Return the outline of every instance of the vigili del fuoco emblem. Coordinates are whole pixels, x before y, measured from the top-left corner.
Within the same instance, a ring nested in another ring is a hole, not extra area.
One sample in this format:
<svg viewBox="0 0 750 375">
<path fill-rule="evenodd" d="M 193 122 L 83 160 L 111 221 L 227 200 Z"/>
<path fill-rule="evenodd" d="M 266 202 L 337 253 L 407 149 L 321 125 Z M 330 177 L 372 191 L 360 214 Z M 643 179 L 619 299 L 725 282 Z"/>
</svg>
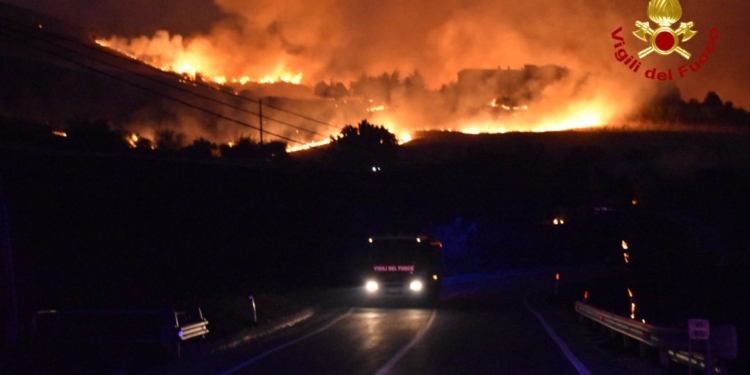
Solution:
<svg viewBox="0 0 750 375">
<path fill-rule="evenodd" d="M 679 27 L 675 30 L 671 27 L 682 17 L 682 9 L 678 0 L 650 0 L 647 13 L 650 20 L 656 23 L 659 27 L 655 29 L 650 28 L 649 22 L 636 21 L 635 25 L 639 28 L 632 33 L 639 39 L 651 45 L 638 53 L 639 58 L 643 58 L 653 52 L 662 55 L 668 55 L 674 52 L 689 60 L 691 55 L 687 50 L 679 46 L 680 41 L 685 42 L 691 39 L 698 32 L 692 29 L 694 22 L 681 22 Z"/>
</svg>

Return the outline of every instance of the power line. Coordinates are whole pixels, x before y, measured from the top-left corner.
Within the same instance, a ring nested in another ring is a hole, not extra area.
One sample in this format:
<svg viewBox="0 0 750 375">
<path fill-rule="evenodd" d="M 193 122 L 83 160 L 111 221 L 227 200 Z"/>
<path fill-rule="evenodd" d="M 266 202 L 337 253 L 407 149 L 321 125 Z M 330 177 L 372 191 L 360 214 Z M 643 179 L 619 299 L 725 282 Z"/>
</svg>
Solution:
<svg viewBox="0 0 750 375">
<path fill-rule="evenodd" d="M 129 57 L 106 46 L 95 46 L 89 43 L 85 43 L 73 38 L 48 31 L 44 29 L 38 29 L 11 19 L 0 17 L 6 20 L 17 24 L 32 29 L 36 32 L 40 31 L 56 38 L 64 40 L 81 46 L 99 53 L 103 53 L 116 58 L 141 67 L 147 67 L 161 74 L 171 74 L 158 68 L 131 57 Z M 262 104 L 266 107 L 281 112 L 285 113 L 335 129 L 340 130 L 338 127 L 323 121 L 301 114 L 289 110 L 266 104 Z M 212 90 L 218 91 L 225 95 L 259 105 L 259 101 L 243 96 L 226 92 L 201 81 L 193 81 L 191 82 Z"/>
<path fill-rule="evenodd" d="M 12 31 L 15 35 L 5 35 L 19 43 L 24 47 L 36 49 L 63 60 L 71 62 L 84 68 L 153 94 L 176 102 L 191 108 L 234 123 L 246 127 L 271 135 L 283 140 L 302 145 L 308 144 L 308 142 L 301 142 L 282 135 L 264 130 L 261 124 L 260 128 L 239 120 L 221 114 L 211 110 L 134 82 L 125 78 L 109 73 L 75 59 L 50 50 L 31 43 L 18 42 L 21 40 L 42 42 L 54 48 L 61 49 L 75 55 L 84 57 L 99 63 L 136 76 L 206 100 L 212 101 L 253 115 L 259 114 L 197 93 L 178 86 L 171 85 L 164 82 L 129 69 L 124 68 L 89 55 L 36 36 L 29 36 L 28 32 L 0 25 L 0 28 Z M 168 74 L 163 71 L 152 66 L 135 61 L 120 54 L 115 54 L 53 33 L 23 25 L 21 25 L 36 32 L 42 31 L 46 36 L 53 36 L 90 49 L 94 49 L 98 52 L 103 52 L 108 55 L 134 63 L 141 67 L 154 70 L 161 74 Z M 327 136 L 274 119 L 266 117 L 266 119 L 328 138 Z M 279 110 L 274 107 L 266 105 L 260 101 L 256 101 L 236 95 L 231 95 L 257 104 L 262 107 L 264 105 L 269 108 Z M 227 94 L 226 92 L 201 82 L 191 81 L 191 83 L 200 85 Z M 328 150 L 313 147 L 309 148 L 318 151 L 326 151 Z M 297 116 L 305 117 L 288 111 L 280 110 Z M 8 18 L 0 16 L 0 20 Z M 8 20 L 14 23 L 20 24 L 16 21 Z M 313 119 L 309 120 L 319 122 Z"/>
<path fill-rule="evenodd" d="M 65 50 L 71 53 L 88 58 L 102 64 L 130 73 L 159 84 L 191 95 L 253 115 L 258 116 L 260 114 L 249 110 L 242 107 L 236 106 L 184 88 L 180 86 L 171 84 L 142 74 L 134 71 L 71 49 L 52 42 L 44 41 L 46 43 Z M 33 28 L 33 32 L 42 32 L 49 36 L 64 40 L 100 53 L 104 53 L 117 59 L 126 61 L 139 67 L 150 69 L 161 74 L 168 74 L 171 78 L 175 78 L 169 73 L 163 71 L 152 66 L 110 51 L 101 49 L 85 43 L 47 31 Z M 299 130 L 322 137 L 326 138 L 329 136 L 309 129 L 291 124 L 287 122 L 270 117 L 264 116 L 266 120 L 271 121 Z M 234 95 L 201 82 L 197 81 L 191 81 L 191 83 L 200 85 L 205 88 L 220 92 L 233 98 L 241 99 L 252 103 L 261 104 L 260 102 L 238 95 Z M 305 119 L 311 121 L 332 127 L 332 125 L 302 115 L 296 114 L 290 111 L 282 110 L 263 104 L 266 107 L 294 115 Z M 31 29 L 30 27 L 4 17 L 0 17 L 1 18 Z"/>
<path fill-rule="evenodd" d="M 159 96 L 166 98 L 194 109 L 234 123 L 249 128 L 260 131 L 260 128 L 239 120 L 231 118 L 216 112 L 185 101 L 170 95 L 166 94 L 131 81 L 106 72 L 88 65 L 76 60 L 62 55 L 41 47 L 20 43 L 24 47 L 34 48 L 41 51 L 61 59 L 71 62 L 84 68 L 106 76 L 132 86 L 153 94 Z M 307 142 L 302 142 L 268 131 L 264 132 L 277 138 L 302 145 L 307 144 Z M 29 41 L 29 38 L 9 35 L 5 35 L 16 41 L 23 40 Z"/>
</svg>

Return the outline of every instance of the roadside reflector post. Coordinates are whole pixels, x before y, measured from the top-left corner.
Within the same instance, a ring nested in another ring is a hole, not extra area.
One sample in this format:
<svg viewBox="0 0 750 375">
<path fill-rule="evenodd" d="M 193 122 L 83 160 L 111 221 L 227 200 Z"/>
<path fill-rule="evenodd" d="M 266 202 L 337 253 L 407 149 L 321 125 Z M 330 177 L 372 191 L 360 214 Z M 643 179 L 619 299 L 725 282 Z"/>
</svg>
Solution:
<svg viewBox="0 0 750 375">
<path fill-rule="evenodd" d="M 554 291 L 554 296 L 557 297 L 558 297 L 559 293 L 559 288 L 560 274 L 558 273 L 555 274 Z"/>
<path fill-rule="evenodd" d="M 249 295 L 248 298 L 251 304 L 253 324 L 257 324 L 258 320 L 257 319 L 257 313 L 255 301 L 253 295 Z"/>
</svg>

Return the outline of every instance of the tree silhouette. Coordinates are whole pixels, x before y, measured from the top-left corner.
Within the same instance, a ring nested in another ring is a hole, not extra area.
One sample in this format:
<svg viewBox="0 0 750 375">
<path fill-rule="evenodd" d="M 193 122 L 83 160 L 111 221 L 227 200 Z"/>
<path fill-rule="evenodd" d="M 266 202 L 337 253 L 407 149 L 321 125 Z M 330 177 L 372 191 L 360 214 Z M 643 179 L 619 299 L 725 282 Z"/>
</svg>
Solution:
<svg viewBox="0 0 750 375">
<path fill-rule="evenodd" d="M 67 135 L 68 145 L 74 149 L 84 151 L 106 152 L 127 150 L 129 146 L 125 140 L 125 136 L 123 132 L 114 130 L 107 121 L 101 120 L 93 121 L 70 122 L 67 127 Z"/>
<path fill-rule="evenodd" d="M 55 137 L 52 132 L 52 127 L 48 125 L 32 122 L 25 120 L 7 117 L 0 114 L 0 143 L 5 144 L 36 146 L 41 147 L 47 145 L 53 145 L 60 141 L 59 137 Z"/>
<path fill-rule="evenodd" d="M 394 71 L 392 74 L 384 73 L 380 76 L 376 77 L 367 76 L 362 74 L 357 81 L 351 82 L 349 90 L 350 94 L 375 103 L 384 103 L 389 104 L 391 101 L 391 96 L 392 90 L 396 88 L 401 84 L 400 75 L 398 71 Z"/>
<path fill-rule="evenodd" d="M 349 95 L 347 88 L 340 82 L 332 82 L 328 83 L 321 81 L 314 87 L 314 91 L 315 95 L 325 98 L 332 98 L 338 100 Z"/>
<path fill-rule="evenodd" d="M 682 99 L 678 89 L 660 94 L 651 102 L 642 106 L 636 117 L 641 120 L 673 123 L 694 124 L 709 124 L 750 126 L 750 113 L 741 108 L 737 108 L 730 102 L 723 103 L 716 91 L 709 91 L 702 102 L 692 99 L 686 101 Z"/>
<path fill-rule="evenodd" d="M 711 107 L 719 107 L 723 106 L 723 104 L 719 96 L 716 92 L 712 91 L 711 91 L 709 92 L 708 92 L 704 100 L 703 105 Z"/>
<path fill-rule="evenodd" d="M 138 150 L 152 150 L 153 146 L 152 141 L 148 139 L 143 137 L 139 137 L 137 141 L 135 143 L 135 148 Z"/>
<path fill-rule="evenodd" d="M 180 153 L 185 156 L 191 158 L 198 158 L 205 159 L 213 157 L 214 151 L 218 149 L 217 145 L 203 138 L 199 138 L 190 145 L 180 150 Z"/>
<path fill-rule="evenodd" d="M 267 143 L 262 146 L 262 152 L 265 157 L 270 160 L 277 161 L 283 161 L 288 160 L 289 156 L 287 152 L 287 143 L 280 141 L 273 141 L 268 143 Z"/>
<path fill-rule="evenodd" d="M 288 159 L 287 148 L 287 143 L 280 141 L 273 141 L 261 145 L 250 138 L 246 137 L 242 137 L 235 143 L 231 145 L 225 144 L 220 147 L 221 158 L 241 160 L 263 159 L 279 161 Z"/>
<path fill-rule="evenodd" d="M 391 161 L 396 155 L 398 148 L 398 143 L 395 135 L 382 126 L 374 125 L 363 119 L 356 127 L 350 125 L 346 125 L 338 136 L 331 138 L 331 146 L 334 154 L 340 162 L 361 165 L 384 163 Z"/>
<path fill-rule="evenodd" d="M 235 143 L 231 145 L 223 144 L 220 148 L 221 157 L 229 159 L 255 159 L 261 157 L 261 152 L 259 144 L 247 137 L 242 137 Z"/>
<path fill-rule="evenodd" d="M 185 135 L 174 131 L 170 129 L 165 129 L 157 132 L 156 135 L 156 145 L 157 149 L 162 151 L 169 152 L 176 152 L 180 150 L 183 146 L 185 142 Z"/>
</svg>

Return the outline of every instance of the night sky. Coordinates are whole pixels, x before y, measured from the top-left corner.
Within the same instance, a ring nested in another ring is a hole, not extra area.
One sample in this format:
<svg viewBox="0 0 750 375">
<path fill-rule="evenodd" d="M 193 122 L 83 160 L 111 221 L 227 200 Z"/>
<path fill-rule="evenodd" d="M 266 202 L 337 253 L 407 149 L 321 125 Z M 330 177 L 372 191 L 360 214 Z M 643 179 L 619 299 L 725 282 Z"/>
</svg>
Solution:
<svg viewBox="0 0 750 375">
<path fill-rule="evenodd" d="M 282 59 L 304 71 L 307 85 L 325 79 L 338 79 L 344 82 L 361 73 L 374 74 L 396 70 L 408 72 L 418 69 L 433 87 L 455 80 L 457 71 L 466 68 L 520 67 L 524 64 L 555 64 L 607 77 L 607 91 L 622 91 L 622 100 L 644 100 L 643 88 L 658 84 L 630 71 L 615 59 L 611 32 L 622 25 L 628 53 L 635 54 L 647 45 L 632 36 L 635 20 L 647 21 L 647 0 L 629 1 L 584 0 L 557 2 L 536 0 L 513 2 L 481 0 L 468 3 L 456 0 L 438 2 L 389 0 L 375 2 L 360 0 L 287 1 L 197 0 L 110 0 L 105 2 L 88 0 L 5 0 L 10 3 L 40 11 L 93 28 L 103 35 L 133 38 L 143 35 L 151 38 L 158 29 L 190 38 L 202 38 L 232 57 L 248 55 L 248 59 Z M 750 8 L 743 0 L 724 0 L 712 1 L 682 0 L 682 22 L 693 21 L 698 34 L 691 40 L 680 44 L 698 58 L 704 50 L 712 26 L 719 30 L 717 49 L 699 72 L 677 81 L 685 99 L 703 99 L 708 90 L 716 90 L 723 100 L 750 110 L 750 49 L 746 38 L 750 33 Z M 677 55 L 659 56 L 653 54 L 642 59 L 644 68 L 675 69 L 687 62 Z"/>
</svg>

